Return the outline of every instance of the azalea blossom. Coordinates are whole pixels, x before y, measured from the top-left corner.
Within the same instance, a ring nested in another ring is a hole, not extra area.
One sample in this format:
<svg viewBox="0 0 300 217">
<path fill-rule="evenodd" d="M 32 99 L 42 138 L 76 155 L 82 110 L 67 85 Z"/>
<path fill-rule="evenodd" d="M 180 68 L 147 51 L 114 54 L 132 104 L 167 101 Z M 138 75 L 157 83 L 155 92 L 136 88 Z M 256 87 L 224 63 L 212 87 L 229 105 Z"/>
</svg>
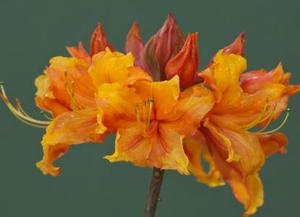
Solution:
<svg viewBox="0 0 300 217">
<path fill-rule="evenodd" d="M 199 72 L 198 32 L 184 35 L 177 24 L 173 15 L 169 15 L 161 28 L 145 43 L 140 34 L 139 24 L 134 21 L 127 35 L 125 45 L 125 53 L 117 51 L 107 38 L 102 25 L 98 24 L 90 39 L 89 53 L 81 42 L 76 47 L 67 47 L 70 57 L 56 56 L 51 59 L 49 65 L 35 81 L 37 89 L 35 100 L 37 106 L 49 115 L 47 120 L 36 120 L 29 116 L 22 107 L 19 101 L 14 106 L 5 93 L 4 86 L 0 83 L 1 90 L 0 97 L 18 119 L 32 126 L 47 128 L 42 140 L 43 158 L 36 165 L 45 174 L 56 176 L 62 171 L 55 161 L 61 157 L 74 145 L 90 142 L 101 143 L 104 137 L 110 134 L 116 134 L 114 153 L 103 157 L 110 162 L 129 162 L 140 167 L 154 168 L 153 185 L 154 190 L 150 188 L 150 209 L 155 209 L 162 179 L 162 170 L 174 170 L 184 175 L 193 175 L 199 181 L 211 187 L 229 185 L 235 197 L 245 207 L 244 217 L 254 214 L 263 203 L 264 192 L 259 173 L 267 158 L 275 153 L 286 153 L 287 137 L 279 131 L 287 121 L 289 114 L 287 110 L 289 97 L 300 91 L 300 85 L 289 84 L 291 74 L 286 72 L 280 62 L 271 72 L 264 69 L 247 71 L 247 61 L 244 55 L 245 34 L 241 33 L 231 44 L 218 51 L 205 69 Z M 285 113 L 281 125 L 270 130 L 270 124 L 279 119 Z M 207 162 L 209 167 L 206 171 L 203 161 Z"/>
</svg>

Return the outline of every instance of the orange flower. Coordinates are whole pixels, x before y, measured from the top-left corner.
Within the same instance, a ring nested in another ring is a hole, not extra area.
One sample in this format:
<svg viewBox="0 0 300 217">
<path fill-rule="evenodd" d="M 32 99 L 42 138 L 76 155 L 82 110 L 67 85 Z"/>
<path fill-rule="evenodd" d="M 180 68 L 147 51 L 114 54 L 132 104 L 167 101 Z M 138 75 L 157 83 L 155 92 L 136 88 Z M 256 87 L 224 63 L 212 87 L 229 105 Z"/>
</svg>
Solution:
<svg viewBox="0 0 300 217">
<path fill-rule="evenodd" d="M 117 84 L 106 84 L 98 89 L 98 104 L 103 108 L 110 110 L 111 114 L 116 114 L 116 118 L 110 118 L 111 125 L 118 124 L 115 153 L 106 157 L 110 162 L 123 161 L 129 161 L 138 166 L 151 167 L 176 170 L 183 174 L 189 174 L 187 169 L 188 163 L 188 159 L 183 149 L 182 140 L 187 136 L 194 134 L 199 126 L 201 118 L 210 110 L 214 103 L 212 94 L 205 88 L 200 85 L 195 86 L 180 92 L 179 79 L 177 76 L 168 81 L 156 82 L 139 82 L 132 88 L 123 88 Z"/>
<path fill-rule="evenodd" d="M 247 67 L 247 62 L 244 56 L 245 33 L 240 33 L 233 43 L 218 51 L 206 69 L 196 76 L 199 63 L 198 44 L 198 33 L 189 33 L 186 38 L 176 23 L 174 17 L 170 14 L 159 31 L 148 40 L 145 45 L 141 37 L 138 24 L 134 22 L 127 35 L 125 50 L 128 54 L 117 53 L 106 37 L 103 26 L 98 24 L 90 40 L 90 53 L 87 52 L 82 43 L 75 47 L 66 47 L 71 57 L 58 56 L 51 59 L 49 67 L 34 81 L 37 88 L 35 101 L 38 107 L 50 113 L 52 117 L 45 121 L 35 120 L 24 111 L 19 102 L 13 107 L 6 94 L 2 83 L 0 81 L 0 97 L 16 117 L 27 124 L 37 127 L 47 128 L 42 141 L 44 156 L 37 166 L 45 174 L 57 176 L 61 169 L 54 165 L 55 161 L 66 153 L 71 146 L 88 142 L 100 143 L 107 134 L 116 132 L 115 153 L 104 157 L 111 162 L 126 161 L 138 166 L 156 168 L 163 170 L 175 170 L 184 175 L 192 174 L 201 182 L 213 187 L 229 184 L 235 197 L 245 208 L 244 216 L 252 215 L 263 203 L 263 185 L 258 174 L 268 157 L 277 153 L 286 153 L 287 137 L 278 131 L 285 123 L 288 117 L 288 111 L 280 126 L 272 130 L 265 129 L 287 109 L 288 97 L 300 91 L 300 85 L 289 85 L 290 73 L 286 73 L 281 64 L 269 72 L 262 69 L 243 73 Z M 208 163 L 208 171 L 202 164 L 203 160 Z"/>
<path fill-rule="evenodd" d="M 262 72 L 240 74 L 246 69 L 246 60 L 241 56 L 232 53 L 236 53 L 241 54 L 242 52 L 227 47 L 226 50 L 222 50 L 217 53 L 209 67 L 203 71 L 200 75 L 208 86 L 213 90 L 216 102 L 213 108 L 204 119 L 204 122 L 197 135 L 186 140 L 185 150 L 189 157 L 190 161 L 190 171 L 201 181 L 211 186 L 215 186 L 222 185 L 224 180 L 230 185 L 235 196 L 245 207 L 245 216 L 255 213 L 257 208 L 263 204 L 263 187 L 258 172 L 265 162 L 265 158 L 275 153 L 284 153 L 287 140 L 283 134 L 274 132 L 278 130 L 253 132 L 248 130 L 259 125 L 267 125 L 278 116 L 286 107 L 285 99 L 290 95 L 300 90 L 300 86 L 292 86 L 288 84 L 288 74 L 285 74 L 280 66 L 276 70 L 269 73 Z M 199 156 L 204 156 L 210 165 L 209 173 L 205 173 L 199 162 Z M 237 39 L 233 45 L 236 46 Z"/>
<path fill-rule="evenodd" d="M 93 56 L 91 63 L 89 64 L 83 60 L 72 57 L 55 57 L 50 62 L 50 66 L 46 69 L 45 74 L 37 78 L 36 83 L 38 88 L 36 101 L 41 108 L 53 112 L 55 118 L 51 122 L 47 129 L 42 141 L 44 153 L 44 157 L 37 165 L 45 174 L 58 175 L 60 170 L 51 163 L 64 154 L 68 149 L 72 145 L 88 142 L 92 142 L 99 143 L 104 135 L 109 132 L 113 131 L 113 129 L 108 129 L 100 120 L 103 114 L 96 104 L 95 95 L 98 87 L 107 83 L 119 84 L 123 87 L 132 85 L 138 80 L 149 80 L 151 79 L 147 74 L 133 66 L 133 58 L 131 54 L 126 55 L 108 50 L 106 50 Z"/>
</svg>

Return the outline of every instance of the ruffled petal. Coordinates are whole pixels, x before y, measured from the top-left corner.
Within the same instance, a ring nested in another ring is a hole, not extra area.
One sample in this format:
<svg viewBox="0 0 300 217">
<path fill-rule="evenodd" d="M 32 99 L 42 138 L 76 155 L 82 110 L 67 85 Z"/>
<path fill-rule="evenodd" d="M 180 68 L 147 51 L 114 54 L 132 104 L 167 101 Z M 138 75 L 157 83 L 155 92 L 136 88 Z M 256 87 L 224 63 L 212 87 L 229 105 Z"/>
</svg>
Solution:
<svg viewBox="0 0 300 217">
<path fill-rule="evenodd" d="M 65 112 L 69 111 L 69 108 L 65 106 L 56 99 L 50 89 L 50 83 L 49 79 L 47 75 L 44 74 L 39 76 L 35 79 L 35 85 L 37 89 L 36 93 L 35 102 L 37 106 L 41 109 L 51 113 L 54 117 L 55 117 Z"/>
<path fill-rule="evenodd" d="M 169 125 L 179 133 L 185 136 L 189 136 L 194 134 L 200 126 L 200 123 L 204 116 L 213 108 L 214 102 L 214 98 L 212 92 L 206 88 L 201 85 L 196 85 L 187 89 L 181 93 L 176 104 L 170 112 L 165 115 L 163 120 L 168 122 Z"/>
<path fill-rule="evenodd" d="M 206 184 L 211 187 L 215 187 L 224 185 L 224 182 L 220 172 L 217 168 L 213 159 L 206 145 L 206 141 L 204 137 L 200 131 L 199 130 L 193 137 L 189 137 L 184 139 L 184 148 L 185 152 L 189 159 L 189 170 L 191 174 L 195 176 L 199 182 Z M 204 161 L 209 165 L 209 167 L 208 171 L 205 170 L 203 165 L 202 164 L 203 160 Z"/>
<path fill-rule="evenodd" d="M 93 57 L 92 63 L 90 69 L 89 67 L 89 72 L 91 76 L 96 87 L 98 87 L 102 84 L 107 83 L 114 83 L 114 82 L 126 85 L 131 84 L 135 81 L 140 80 L 151 80 L 151 77 L 145 72 L 138 68 L 134 67 L 134 59 L 133 54 L 129 53 L 125 55 L 121 53 L 117 52 L 112 52 L 108 49 L 105 51 L 99 53 Z"/>
<path fill-rule="evenodd" d="M 103 122 L 109 129 L 114 130 L 120 127 L 125 126 L 129 122 L 136 119 L 138 106 L 143 104 L 143 100 L 137 95 L 134 88 L 125 87 L 118 83 L 110 83 L 112 84 L 106 83 L 108 84 L 103 84 L 99 87 L 96 99 L 98 107 L 103 113 Z"/>
<path fill-rule="evenodd" d="M 219 104 L 234 104 L 239 100 L 242 90 L 239 83 L 240 75 L 246 68 L 246 60 L 241 56 L 233 54 L 227 54 L 220 50 L 214 58 L 213 63 L 209 67 L 199 74 L 200 77 L 202 77 L 207 85 L 214 90 L 214 92 L 216 99 Z"/>
<path fill-rule="evenodd" d="M 266 157 L 268 157 L 274 154 L 279 154 L 286 153 L 286 148 L 288 141 L 287 136 L 282 133 L 278 132 L 275 133 L 267 135 L 258 135 L 259 140 L 262 148 Z"/>
<path fill-rule="evenodd" d="M 150 99 L 153 100 L 153 112 L 155 115 L 155 119 L 158 120 L 165 120 L 168 115 L 174 108 L 177 103 L 180 93 L 179 78 L 180 77 L 176 76 L 169 80 L 157 82 L 141 82 L 136 85 L 135 86 L 137 92 L 142 98 L 146 100 Z"/>
<path fill-rule="evenodd" d="M 46 74 L 49 80 L 49 88 L 54 96 L 60 103 L 69 108 L 73 110 L 80 109 L 94 105 L 94 97 L 95 89 L 93 85 L 92 81 L 87 71 L 89 65 L 84 61 L 79 59 L 63 57 L 55 57 L 50 60 L 50 66 L 46 70 Z"/>
<path fill-rule="evenodd" d="M 222 152 L 222 156 L 226 159 L 227 162 L 231 162 L 237 166 L 241 171 L 246 174 L 250 174 L 259 169 L 264 164 L 265 158 L 264 154 L 257 137 L 246 131 L 239 131 L 241 132 L 229 130 L 225 128 L 218 127 L 207 121 L 203 125 L 210 131 L 206 131 L 206 135 L 216 148 Z"/>
<path fill-rule="evenodd" d="M 42 142 L 44 155 L 42 160 L 37 163 L 37 167 L 45 174 L 49 174 L 53 176 L 57 176 L 60 172 L 60 168 L 53 165 L 56 160 L 66 153 L 70 146 L 87 142 L 100 142 L 103 135 L 106 131 L 106 127 L 98 124 L 97 119 L 97 109 L 90 109 L 88 110 L 84 110 L 73 112 L 67 112 L 55 118 L 47 128 L 46 133 L 43 138 Z"/>
<path fill-rule="evenodd" d="M 244 217 L 250 216 L 256 212 L 259 207 L 263 205 L 264 196 L 263 187 L 262 183 L 257 172 L 254 172 L 250 174 L 243 174 L 240 170 L 236 169 L 236 166 L 231 163 L 227 162 L 214 147 L 212 147 L 213 153 L 213 158 L 224 179 L 231 187 L 234 195 L 239 202 L 243 204 L 245 210 Z"/>
<path fill-rule="evenodd" d="M 156 122 L 152 122 L 149 130 L 146 132 L 144 126 L 138 122 L 133 122 L 131 127 L 124 128 L 120 128 L 117 133 L 115 154 L 104 157 L 111 162 L 126 161 L 130 162 L 138 166 L 147 167 L 154 167 L 164 169 L 176 170 L 182 174 L 189 174 L 188 169 L 188 159 L 184 152 L 182 142 L 182 136 L 173 130 L 163 124 L 159 124 Z"/>
</svg>

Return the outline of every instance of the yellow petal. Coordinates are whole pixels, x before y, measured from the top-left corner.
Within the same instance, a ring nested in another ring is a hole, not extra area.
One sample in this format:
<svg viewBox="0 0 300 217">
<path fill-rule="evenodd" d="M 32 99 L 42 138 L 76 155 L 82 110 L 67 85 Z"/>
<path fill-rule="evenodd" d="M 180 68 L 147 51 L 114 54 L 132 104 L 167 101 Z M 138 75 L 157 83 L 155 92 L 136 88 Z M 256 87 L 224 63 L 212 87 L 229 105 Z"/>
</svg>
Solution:
<svg viewBox="0 0 300 217">
<path fill-rule="evenodd" d="M 130 162 L 138 166 L 147 167 L 154 167 L 164 169 L 176 170 L 182 174 L 189 174 L 188 169 L 188 159 L 184 152 L 182 142 L 182 136 L 177 133 L 163 124 L 153 123 L 152 124 L 149 131 L 145 133 L 143 125 L 139 124 L 138 122 L 134 122 L 131 127 L 123 128 L 119 129 L 117 133 L 115 154 L 104 157 L 111 162 L 126 161 Z"/>
<path fill-rule="evenodd" d="M 105 126 L 97 124 L 97 109 L 92 109 L 90 110 L 83 110 L 75 112 L 67 112 L 55 118 L 48 127 L 42 141 L 44 155 L 42 160 L 37 163 L 37 167 L 42 170 L 43 174 L 48 174 L 56 176 L 60 173 L 60 168 L 53 165 L 53 162 L 62 156 L 68 150 L 70 145 L 79 144 L 92 141 L 93 142 L 101 142 L 101 137 L 106 130 Z"/>
<path fill-rule="evenodd" d="M 221 186 L 224 185 L 224 182 L 220 172 L 216 167 L 215 163 L 206 145 L 206 142 L 204 137 L 201 132 L 197 132 L 193 137 L 189 137 L 184 139 L 184 148 L 185 152 L 189 159 L 189 170 L 191 174 L 195 176 L 199 182 L 206 184 L 211 187 Z M 208 171 L 207 171 L 203 168 L 202 163 L 204 160 L 208 163 L 209 167 Z"/>
<path fill-rule="evenodd" d="M 154 112 L 156 115 L 156 119 L 159 120 L 164 120 L 167 115 L 172 111 L 177 103 L 180 93 L 179 78 L 180 77 L 176 76 L 169 80 L 157 82 L 141 82 L 134 86 L 137 90 L 137 93 L 143 98 L 147 100 L 148 99 L 153 99 L 154 105 L 153 110 L 154 108 Z"/>
<path fill-rule="evenodd" d="M 216 55 L 214 59 L 212 64 L 205 70 L 199 75 L 204 78 L 205 82 L 213 89 L 216 97 L 217 102 L 221 102 L 221 100 L 229 102 L 226 103 L 232 103 L 237 101 L 241 92 L 239 81 L 240 75 L 246 68 L 247 63 L 245 59 L 241 56 L 233 54 L 227 54 L 220 50 Z"/>
<path fill-rule="evenodd" d="M 38 76 L 35 81 L 35 85 L 37 89 L 35 100 L 36 105 L 40 108 L 49 112 L 55 117 L 65 112 L 69 111 L 69 108 L 65 106 L 56 99 L 53 93 L 50 89 L 50 83 L 49 78 L 48 76 L 43 74 L 43 75 Z"/>
<path fill-rule="evenodd" d="M 114 82 L 122 84 L 126 84 L 128 85 L 133 83 L 138 80 L 151 80 L 150 76 L 145 72 L 138 68 L 134 67 L 134 59 L 133 54 L 129 53 L 125 55 L 121 53 L 117 52 L 112 52 L 108 50 L 101 52 L 97 54 L 93 57 L 91 67 L 89 68 L 89 72 L 91 76 L 96 87 L 100 86 L 101 84 L 108 83 L 114 83 Z"/>
<path fill-rule="evenodd" d="M 187 136 L 194 134 L 200 126 L 200 123 L 203 118 L 212 108 L 214 104 L 214 98 L 212 92 L 200 85 L 196 85 L 189 88 L 182 92 L 176 104 L 170 112 L 163 117 L 163 120 L 169 122 L 168 124 L 179 133 L 182 135 Z"/>
<path fill-rule="evenodd" d="M 51 92 L 52 96 L 51 98 L 55 99 L 63 105 L 73 110 L 80 109 L 96 105 L 94 102 L 94 97 L 95 89 L 93 85 L 92 80 L 87 71 L 88 69 L 88 64 L 84 60 L 68 57 L 55 57 L 50 60 L 50 65 L 45 71 L 48 79 L 49 85 L 49 89 Z M 41 92 L 37 93 L 41 96 Z"/>
<path fill-rule="evenodd" d="M 138 105 L 143 104 L 142 100 L 136 93 L 134 88 L 125 87 L 118 83 L 106 83 L 99 86 L 97 95 L 96 99 L 98 107 L 103 111 L 103 123 L 111 129 L 116 129 L 123 126 L 129 121 L 135 120 L 137 115 L 136 113 L 137 111 Z"/>
<path fill-rule="evenodd" d="M 235 165 L 227 162 L 217 150 L 212 147 L 213 154 L 214 160 L 217 166 L 226 182 L 228 182 L 232 189 L 234 195 L 239 202 L 243 204 L 245 211 L 243 216 L 249 216 L 255 213 L 259 207 L 263 205 L 264 196 L 263 187 L 262 183 L 256 170 L 254 173 L 248 175 L 237 169 Z"/>
<path fill-rule="evenodd" d="M 231 130 L 225 128 L 217 127 L 212 124 L 207 122 L 205 125 L 210 131 L 206 132 L 210 139 L 219 150 L 222 150 L 224 156 L 227 156 L 227 161 L 237 165 L 244 173 L 249 174 L 254 172 L 252 171 L 257 171 L 263 165 L 265 160 L 265 156 L 262 149 L 257 136 L 251 134 L 251 133 L 244 131 L 239 132 Z"/>
</svg>

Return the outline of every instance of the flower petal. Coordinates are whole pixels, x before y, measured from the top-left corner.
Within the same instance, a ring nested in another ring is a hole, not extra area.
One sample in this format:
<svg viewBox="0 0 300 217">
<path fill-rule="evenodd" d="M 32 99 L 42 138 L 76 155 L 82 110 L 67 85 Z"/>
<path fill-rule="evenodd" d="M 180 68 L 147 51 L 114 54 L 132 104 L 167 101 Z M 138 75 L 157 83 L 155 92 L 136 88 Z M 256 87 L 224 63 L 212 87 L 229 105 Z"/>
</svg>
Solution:
<svg viewBox="0 0 300 217">
<path fill-rule="evenodd" d="M 81 41 L 78 45 L 78 47 L 69 47 L 68 45 L 67 50 L 71 56 L 78 59 L 82 59 L 86 61 L 88 64 L 90 61 L 90 57 L 86 50 L 85 49 L 82 42 Z"/>
<path fill-rule="evenodd" d="M 157 82 L 141 82 L 134 86 L 137 90 L 137 93 L 145 100 L 149 99 L 153 99 L 154 104 L 153 108 L 156 120 L 165 120 L 168 115 L 174 108 L 177 103 L 180 93 L 179 78 L 180 77 L 176 76 L 169 80 Z"/>
<path fill-rule="evenodd" d="M 199 182 L 206 184 L 211 187 L 215 187 L 224 185 L 224 182 L 222 177 L 219 171 L 216 167 L 215 163 L 206 145 L 206 141 L 204 137 L 200 131 L 193 136 L 194 137 L 189 137 L 184 139 L 184 148 L 185 152 L 189 159 L 189 170 L 191 174 L 195 176 Z M 204 166 L 203 168 L 202 164 L 203 161 L 207 161 L 206 162 L 209 166 L 209 167 L 208 171 L 205 171 Z"/>
<path fill-rule="evenodd" d="M 223 101 L 222 104 L 232 104 L 236 103 L 239 99 L 242 91 L 239 83 L 240 75 L 246 68 L 246 60 L 242 57 L 238 55 L 232 54 L 227 54 L 222 50 L 220 50 L 215 57 L 212 64 L 209 67 L 199 74 L 204 80 L 206 84 L 214 90 L 215 96 L 218 103 L 221 103 L 221 99 Z"/>
<path fill-rule="evenodd" d="M 106 127 L 97 123 L 97 108 L 94 109 L 84 110 L 73 112 L 66 112 L 55 118 L 47 128 L 46 133 L 43 138 L 42 142 L 44 155 L 42 160 L 37 163 L 37 167 L 42 170 L 43 174 L 49 174 L 53 176 L 57 176 L 60 172 L 60 168 L 53 165 L 53 162 L 65 154 L 71 145 L 74 145 L 92 141 L 93 142 L 100 142 L 103 135 L 106 131 Z"/>
<path fill-rule="evenodd" d="M 210 142 L 214 144 L 226 159 L 227 162 L 231 162 L 237 166 L 239 170 L 246 174 L 250 174 L 259 169 L 264 164 L 265 158 L 264 154 L 257 137 L 246 131 L 241 131 L 239 132 L 215 126 L 207 120 L 203 125 L 210 131 L 206 131 L 206 135 L 209 139 Z"/>
<path fill-rule="evenodd" d="M 103 84 L 98 88 L 97 99 L 97 104 L 99 108 L 103 111 L 103 123 L 110 129 L 114 130 L 127 124 L 128 122 L 136 119 L 137 106 L 143 103 L 142 99 L 136 94 L 134 88 L 125 87 L 118 83 L 110 83 L 112 84 L 106 83 L 108 84 Z"/>
<path fill-rule="evenodd" d="M 214 98 L 212 92 L 206 88 L 201 85 L 195 85 L 180 93 L 177 103 L 170 112 L 165 115 L 163 120 L 169 122 L 168 124 L 172 126 L 179 134 L 186 136 L 190 136 L 194 134 L 198 129 L 200 127 L 200 123 L 203 118 L 212 108 L 214 104 Z"/>
<path fill-rule="evenodd" d="M 45 72 L 48 77 L 49 81 L 49 89 L 54 98 L 58 100 L 61 104 L 73 110 L 79 109 L 95 105 L 94 100 L 94 96 L 95 90 L 91 78 L 87 72 L 88 64 L 83 60 L 73 58 L 61 57 L 55 57 L 50 60 L 50 65 Z"/>
<path fill-rule="evenodd" d="M 264 196 L 263 187 L 262 183 L 257 172 L 250 174 L 246 175 L 237 170 L 235 166 L 228 162 L 212 147 L 213 153 L 213 157 L 215 161 L 217 166 L 226 182 L 228 182 L 232 189 L 234 195 L 239 202 L 243 204 L 245 210 L 244 215 L 245 217 L 254 214 L 257 210 L 257 208 L 263 205 Z"/>
<path fill-rule="evenodd" d="M 128 53 L 127 55 L 117 52 L 112 52 L 109 50 L 99 53 L 93 57 L 92 64 L 88 71 L 93 79 L 94 85 L 97 87 L 104 83 L 111 83 L 115 82 L 126 85 L 131 84 L 137 80 L 151 80 L 151 77 L 145 72 L 135 67 L 134 66 L 134 58 L 132 54 Z"/>
<path fill-rule="evenodd" d="M 182 137 L 177 133 L 163 124 L 154 123 L 150 126 L 151 130 L 146 133 L 143 125 L 137 122 L 133 122 L 131 127 L 124 128 L 120 128 L 117 133 L 115 154 L 104 157 L 111 162 L 126 161 L 131 162 L 137 166 L 148 167 L 154 167 L 164 169 L 176 170 L 182 174 L 187 174 L 189 173 L 187 169 L 188 165 L 188 159 L 184 152 L 182 142 Z"/>
<path fill-rule="evenodd" d="M 286 148 L 288 141 L 287 137 L 283 133 L 277 132 L 272 134 L 266 135 L 259 135 L 258 137 L 262 148 L 266 156 L 267 157 L 268 157 L 274 154 L 279 154 L 286 153 Z"/>
</svg>

